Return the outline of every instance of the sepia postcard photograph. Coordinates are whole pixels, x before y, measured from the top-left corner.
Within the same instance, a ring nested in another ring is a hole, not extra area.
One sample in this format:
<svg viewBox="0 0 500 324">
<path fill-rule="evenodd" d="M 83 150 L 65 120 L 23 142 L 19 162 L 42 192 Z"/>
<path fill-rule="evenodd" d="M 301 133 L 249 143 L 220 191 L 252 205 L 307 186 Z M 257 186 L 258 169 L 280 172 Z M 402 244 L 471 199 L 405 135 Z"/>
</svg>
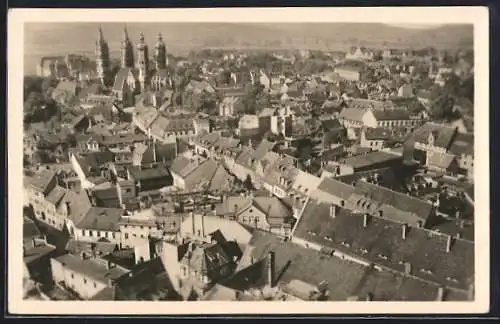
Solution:
<svg viewBox="0 0 500 324">
<path fill-rule="evenodd" d="M 489 311 L 489 51 L 488 10 L 478 7 L 272 8 L 88 10 L 72 9 L 17 9 L 8 15 L 8 170 L 8 311 L 12 314 L 60 315 L 323 314 L 483 313 Z"/>
</svg>

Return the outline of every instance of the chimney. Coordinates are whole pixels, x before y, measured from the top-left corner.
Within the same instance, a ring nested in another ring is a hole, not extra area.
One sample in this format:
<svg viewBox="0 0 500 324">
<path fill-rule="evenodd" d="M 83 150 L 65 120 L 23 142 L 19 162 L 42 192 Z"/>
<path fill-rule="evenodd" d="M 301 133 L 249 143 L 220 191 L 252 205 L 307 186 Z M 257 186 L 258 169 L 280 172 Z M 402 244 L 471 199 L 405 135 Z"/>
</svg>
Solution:
<svg viewBox="0 0 500 324">
<path fill-rule="evenodd" d="M 402 227 L 402 239 L 405 240 L 408 232 L 408 226 L 407 224 L 403 224 Z"/>
<path fill-rule="evenodd" d="M 271 251 L 268 253 L 267 272 L 267 283 L 269 287 L 274 287 L 275 283 L 275 252 Z"/>
<path fill-rule="evenodd" d="M 440 286 L 438 289 L 437 294 L 436 301 L 444 301 L 444 294 L 445 292 L 444 287 Z"/>
<path fill-rule="evenodd" d="M 456 234 L 456 239 L 461 239 L 462 238 L 462 234 L 460 232 Z"/>
<path fill-rule="evenodd" d="M 405 262 L 404 265 L 405 266 L 404 270 L 405 274 L 409 275 L 410 273 L 411 275 L 412 266 L 410 262 Z"/>
<path fill-rule="evenodd" d="M 456 219 L 460 219 L 461 214 L 460 211 L 461 210 L 457 210 L 455 213 L 455 215 Z"/>
<path fill-rule="evenodd" d="M 368 224 L 370 215 L 367 213 L 366 212 L 363 216 L 363 228 L 366 228 Z"/>
<path fill-rule="evenodd" d="M 337 208 L 339 208 L 335 205 L 333 203 L 330 207 L 330 217 L 335 218 L 336 216 Z"/>
<path fill-rule="evenodd" d="M 465 226 L 465 221 L 463 220 L 461 220 L 459 224 L 459 226 L 462 230 Z"/>
<path fill-rule="evenodd" d="M 373 300 L 373 296 L 372 293 L 367 293 L 365 301 L 371 301 Z"/>
<path fill-rule="evenodd" d="M 422 228 L 422 221 L 417 221 L 417 228 Z"/>
<path fill-rule="evenodd" d="M 452 236 L 450 235 L 447 236 L 446 247 L 446 251 L 448 254 L 451 250 L 452 242 Z"/>
</svg>

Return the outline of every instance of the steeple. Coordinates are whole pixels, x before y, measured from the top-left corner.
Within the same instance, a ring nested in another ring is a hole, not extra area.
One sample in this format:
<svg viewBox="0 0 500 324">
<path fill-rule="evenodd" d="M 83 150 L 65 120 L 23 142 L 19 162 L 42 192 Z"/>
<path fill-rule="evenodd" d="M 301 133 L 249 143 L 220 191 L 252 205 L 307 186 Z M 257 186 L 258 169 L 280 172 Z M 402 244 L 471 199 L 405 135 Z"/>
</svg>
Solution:
<svg viewBox="0 0 500 324">
<path fill-rule="evenodd" d="M 141 85 L 141 91 L 144 91 L 145 86 L 148 72 L 149 60 L 148 46 L 146 45 L 143 33 L 141 33 L 140 36 L 139 41 L 137 44 L 137 68 L 139 71 L 139 81 Z"/>
<path fill-rule="evenodd" d="M 161 33 L 158 33 L 157 38 L 157 42 L 155 46 L 155 56 L 156 70 L 158 70 L 165 69 L 167 64 L 167 56 L 165 43 L 163 42 L 163 38 Z"/>
<path fill-rule="evenodd" d="M 129 67 L 130 68 L 134 66 L 133 47 L 131 42 L 130 41 L 126 27 L 124 29 L 123 35 L 123 39 L 121 45 L 121 64 L 122 68 L 125 68 Z"/>
<path fill-rule="evenodd" d="M 96 52 L 95 50 L 96 58 L 96 72 L 99 78 L 104 85 L 107 85 L 109 79 L 110 65 L 109 48 L 107 43 L 104 39 L 101 27 L 98 30 L 98 35 L 96 43 Z"/>
</svg>

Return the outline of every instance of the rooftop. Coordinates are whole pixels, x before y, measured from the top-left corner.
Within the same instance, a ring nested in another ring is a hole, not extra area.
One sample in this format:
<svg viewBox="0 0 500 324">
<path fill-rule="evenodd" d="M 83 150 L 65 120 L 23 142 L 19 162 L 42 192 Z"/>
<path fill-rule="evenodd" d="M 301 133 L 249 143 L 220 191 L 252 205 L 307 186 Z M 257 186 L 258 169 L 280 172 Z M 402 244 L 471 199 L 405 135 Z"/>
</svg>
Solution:
<svg viewBox="0 0 500 324">
<path fill-rule="evenodd" d="M 80 257 L 69 254 L 64 254 L 54 259 L 63 265 L 63 267 L 92 279 L 98 281 L 107 285 L 110 280 L 114 281 L 128 273 L 128 270 L 116 265 L 107 266 L 108 261 L 100 259 L 90 259 L 84 260 Z"/>
<path fill-rule="evenodd" d="M 405 272 L 405 262 L 411 265 L 411 274 L 424 280 L 459 289 L 467 290 L 471 279 L 474 275 L 474 246 L 471 242 L 460 239 L 454 239 L 450 252 L 446 252 L 448 236 L 420 228 L 408 227 L 405 240 L 402 236 L 403 225 L 386 219 L 373 216 L 369 217 L 367 226 L 363 228 L 364 214 L 354 214 L 341 208 L 334 217 L 330 217 L 330 204 L 310 200 L 306 207 L 294 233 L 295 236 L 320 245 L 326 247 L 353 255 L 361 259 L 401 272 Z"/>
</svg>

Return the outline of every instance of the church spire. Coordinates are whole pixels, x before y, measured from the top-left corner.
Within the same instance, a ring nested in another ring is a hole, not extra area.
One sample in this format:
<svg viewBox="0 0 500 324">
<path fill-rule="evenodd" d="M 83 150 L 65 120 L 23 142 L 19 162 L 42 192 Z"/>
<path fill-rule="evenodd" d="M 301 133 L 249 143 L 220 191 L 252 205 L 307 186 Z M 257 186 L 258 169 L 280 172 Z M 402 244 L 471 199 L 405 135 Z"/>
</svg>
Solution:
<svg viewBox="0 0 500 324">
<path fill-rule="evenodd" d="M 121 62 L 122 68 L 130 67 L 134 67 L 133 47 L 130 41 L 127 29 L 128 28 L 124 27 L 123 34 L 123 38 L 121 52 Z"/>
</svg>

